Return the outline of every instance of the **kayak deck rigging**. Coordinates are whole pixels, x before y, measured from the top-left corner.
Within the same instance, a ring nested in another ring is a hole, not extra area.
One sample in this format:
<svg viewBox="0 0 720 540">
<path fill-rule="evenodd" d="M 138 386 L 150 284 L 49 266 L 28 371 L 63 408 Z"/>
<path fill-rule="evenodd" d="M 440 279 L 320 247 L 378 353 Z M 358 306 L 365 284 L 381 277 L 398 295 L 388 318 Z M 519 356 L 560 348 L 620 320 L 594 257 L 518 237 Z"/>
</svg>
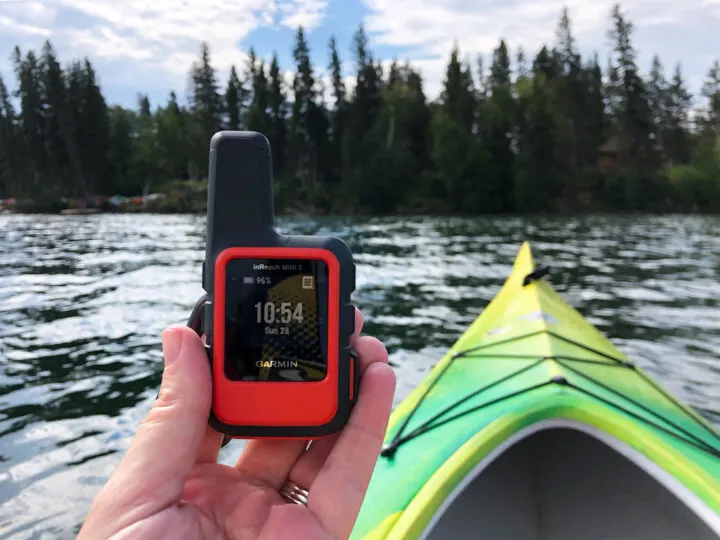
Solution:
<svg viewBox="0 0 720 540">
<path fill-rule="evenodd" d="M 538 331 L 487 344 L 472 347 L 455 353 L 430 382 L 389 443 L 383 446 L 380 454 L 384 457 L 393 457 L 401 445 L 433 429 L 466 415 L 525 393 L 553 384 L 568 386 L 623 412 L 709 454 L 720 459 L 720 436 L 708 426 L 693 416 L 695 423 L 710 434 L 719 444 L 715 447 L 691 433 L 677 423 L 665 417 L 629 396 L 622 394 L 599 380 L 572 367 L 573 362 L 630 370 L 653 388 L 683 413 L 685 410 L 681 404 L 641 371 L 637 370 L 634 363 L 605 353 L 549 330 Z M 429 394 L 457 359 L 466 358 L 536 359 L 535 363 L 530 364 L 467 394 L 444 408 L 403 436 L 404 431 Z M 561 374 L 557 374 L 543 381 L 502 396 L 447 417 L 442 418 L 471 399 L 520 375 L 533 369 L 544 362 L 553 362 L 604 389 L 615 396 L 627 401 L 672 427 L 668 429 L 660 424 L 635 413 L 615 402 L 602 397 L 588 389 L 574 384 Z M 478 354 L 478 351 L 535 336 L 540 334 L 548 335 L 606 358 L 612 362 L 604 362 L 582 357 L 559 355 L 537 357 L 529 354 L 510 354 L 506 353 Z"/>
</svg>

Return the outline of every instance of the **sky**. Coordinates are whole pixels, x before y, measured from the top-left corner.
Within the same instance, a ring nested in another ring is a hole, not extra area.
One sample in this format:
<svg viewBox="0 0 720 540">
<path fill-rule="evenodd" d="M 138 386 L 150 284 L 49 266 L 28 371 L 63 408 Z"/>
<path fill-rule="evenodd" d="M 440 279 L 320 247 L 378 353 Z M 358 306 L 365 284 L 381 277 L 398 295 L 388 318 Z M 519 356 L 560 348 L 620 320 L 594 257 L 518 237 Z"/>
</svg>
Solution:
<svg viewBox="0 0 720 540">
<path fill-rule="evenodd" d="M 532 56 L 544 42 L 552 45 L 559 15 L 565 5 L 569 10 L 579 47 L 585 56 L 598 52 L 603 66 L 607 65 L 609 16 L 614 0 L 405 0 L 152 0 L 145 2 L 134 0 L 0 0 L 0 76 L 14 87 L 15 83 L 10 57 L 14 46 L 40 51 L 44 40 L 51 39 L 63 64 L 74 58 L 88 56 L 95 66 L 107 102 L 135 108 L 139 91 L 148 95 L 153 107 L 165 103 L 171 89 L 184 101 L 189 67 L 198 56 L 201 41 L 207 42 L 223 88 L 231 65 L 244 69 L 247 52 L 252 45 L 260 57 L 269 59 L 276 50 L 283 70 L 292 70 L 292 46 L 297 26 L 304 26 L 314 63 L 323 76 L 327 66 L 329 37 L 334 34 L 349 83 L 353 67 L 350 56 L 351 36 L 362 22 L 365 26 L 373 53 L 381 60 L 408 60 L 424 74 L 426 94 L 435 99 L 442 85 L 443 73 L 453 43 L 457 43 L 463 56 L 475 65 L 478 54 L 488 58 L 502 37 L 507 41 L 514 56 L 520 45 Z M 659 54 L 668 73 L 680 61 L 691 90 L 697 93 L 712 62 L 720 57 L 720 0 L 626 0 L 621 5 L 634 27 L 634 41 L 641 70 L 648 72 L 654 52 Z"/>
</svg>

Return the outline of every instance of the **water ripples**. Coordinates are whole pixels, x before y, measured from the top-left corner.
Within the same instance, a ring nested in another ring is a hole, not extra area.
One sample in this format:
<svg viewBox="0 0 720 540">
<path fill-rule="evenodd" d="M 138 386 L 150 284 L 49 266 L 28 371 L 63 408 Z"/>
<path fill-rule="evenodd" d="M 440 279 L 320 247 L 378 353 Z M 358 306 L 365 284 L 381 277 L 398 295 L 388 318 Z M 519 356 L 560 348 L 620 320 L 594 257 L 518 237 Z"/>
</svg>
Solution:
<svg viewBox="0 0 720 540">
<path fill-rule="evenodd" d="M 165 325 L 184 322 L 199 295 L 204 243 L 203 216 L 99 215 L 93 216 L 0 216 L 0 536 L 10 538 L 73 538 L 93 496 L 113 469 L 158 389 L 162 362 L 159 335 Z M 343 238 L 355 253 L 358 266 L 355 300 L 365 316 L 365 331 L 384 340 L 398 374 L 397 404 L 425 374 L 498 291 L 523 240 L 530 240 L 539 262 L 550 263 L 552 285 L 618 346 L 703 415 L 720 424 L 720 221 L 710 217 L 593 217 L 522 219 L 516 218 L 311 219 L 278 221 L 281 231 L 302 234 L 332 234 Z M 239 449 L 230 444 L 223 457 L 231 460 Z"/>
</svg>

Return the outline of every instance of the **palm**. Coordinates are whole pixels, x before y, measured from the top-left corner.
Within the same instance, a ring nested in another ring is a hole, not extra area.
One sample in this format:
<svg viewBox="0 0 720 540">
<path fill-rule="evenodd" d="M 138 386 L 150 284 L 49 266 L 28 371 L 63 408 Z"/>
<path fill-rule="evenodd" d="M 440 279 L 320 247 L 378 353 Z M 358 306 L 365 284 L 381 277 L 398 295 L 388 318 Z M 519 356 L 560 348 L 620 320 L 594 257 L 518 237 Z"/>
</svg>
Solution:
<svg viewBox="0 0 720 540">
<path fill-rule="evenodd" d="M 210 374 L 201 340 L 188 329 L 183 339 L 184 352 L 190 359 L 167 366 L 164 377 L 184 380 L 170 382 L 139 429 L 121 464 L 98 496 L 79 535 L 79 540 L 101 538 L 144 540 L 159 538 L 225 540 L 302 538 L 307 540 L 348 538 L 361 505 L 379 452 L 391 407 L 395 381 L 393 372 L 387 365 L 387 354 L 381 343 L 373 338 L 353 336 L 353 346 L 360 359 L 360 391 L 350 421 L 340 433 L 312 442 L 297 440 L 249 440 L 234 467 L 217 463 L 222 436 L 207 426 L 211 389 Z M 278 492 L 287 481 L 292 481 L 309 490 L 307 506 L 287 503 Z M 363 319 L 357 311 L 355 328 L 360 331 Z"/>
<path fill-rule="evenodd" d="M 181 539 L 189 538 L 240 540 L 264 538 L 272 539 L 289 538 L 327 538 L 331 536 L 308 509 L 302 506 L 287 504 L 276 489 L 232 467 L 222 465 L 204 464 L 195 467 L 185 487 L 183 498 L 188 504 L 186 512 L 182 507 L 175 507 L 168 517 L 167 528 L 173 527 L 174 531 L 169 537 Z M 189 529 L 193 530 L 193 534 L 186 534 Z"/>
<path fill-rule="evenodd" d="M 211 464 L 198 464 L 188 478 L 182 497 L 184 503 L 166 508 L 127 531 L 129 538 L 171 538 L 179 540 L 188 539 L 237 540 L 271 538 L 327 538 L 331 537 L 309 510 L 301 506 L 287 504 L 276 490 L 230 466 Z"/>
</svg>

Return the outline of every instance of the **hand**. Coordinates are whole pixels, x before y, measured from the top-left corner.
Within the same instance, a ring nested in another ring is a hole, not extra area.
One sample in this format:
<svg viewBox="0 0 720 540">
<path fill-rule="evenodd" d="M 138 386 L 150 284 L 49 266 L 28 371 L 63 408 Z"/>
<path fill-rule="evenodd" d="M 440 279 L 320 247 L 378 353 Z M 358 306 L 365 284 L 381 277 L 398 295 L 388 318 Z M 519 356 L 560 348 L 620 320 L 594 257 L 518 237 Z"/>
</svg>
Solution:
<svg viewBox="0 0 720 540">
<path fill-rule="evenodd" d="M 162 337 L 165 366 L 159 395 L 148 415 L 141 423 L 129 448 L 118 467 L 96 498 L 78 536 L 78 540 L 209 539 L 345 539 L 350 535 L 361 506 L 381 447 L 392 406 L 396 379 L 384 347 L 375 337 L 358 337 L 362 326 L 362 315 L 356 310 L 356 330 L 352 343 L 361 363 L 360 391 L 348 424 L 340 433 L 315 442 L 306 450 L 308 441 L 280 440 L 249 440 L 234 467 L 216 463 L 223 436 L 208 426 L 212 390 L 210 369 L 201 340 L 189 327 L 172 327 L 165 330 Z M 308 506 L 285 502 L 278 492 L 289 478 L 309 491 Z"/>
</svg>

